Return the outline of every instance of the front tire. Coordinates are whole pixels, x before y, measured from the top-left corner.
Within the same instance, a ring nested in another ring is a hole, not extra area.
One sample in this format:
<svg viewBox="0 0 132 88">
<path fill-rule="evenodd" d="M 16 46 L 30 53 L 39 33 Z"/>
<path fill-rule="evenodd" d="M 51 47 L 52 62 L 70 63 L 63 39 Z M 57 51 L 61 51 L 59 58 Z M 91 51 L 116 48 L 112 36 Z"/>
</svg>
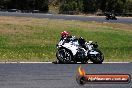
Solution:
<svg viewBox="0 0 132 88">
<path fill-rule="evenodd" d="M 72 57 L 72 55 L 70 51 L 66 49 L 59 49 L 56 54 L 57 59 L 62 63 L 71 63 Z"/>
<path fill-rule="evenodd" d="M 95 64 L 102 64 L 102 63 L 104 60 L 104 56 L 102 52 L 100 50 L 96 49 L 94 50 L 100 53 L 95 56 L 94 55 L 89 59 Z"/>
<path fill-rule="evenodd" d="M 109 20 L 108 16 L 107 18 L 106 16 L 106 20 Z"/>
<path fill-rule="evenodd" d="M 103 60 L 104 60 L 104 56 L 102 55 L 100 55 L 96 57 L 96 60 L 93 60 L 93 63 L 96 64 L 102 64 Z"/>
<path fill-rule="evenodd" d="M 114 19 L 117 20 L 116 16 Z"/>
</svg>

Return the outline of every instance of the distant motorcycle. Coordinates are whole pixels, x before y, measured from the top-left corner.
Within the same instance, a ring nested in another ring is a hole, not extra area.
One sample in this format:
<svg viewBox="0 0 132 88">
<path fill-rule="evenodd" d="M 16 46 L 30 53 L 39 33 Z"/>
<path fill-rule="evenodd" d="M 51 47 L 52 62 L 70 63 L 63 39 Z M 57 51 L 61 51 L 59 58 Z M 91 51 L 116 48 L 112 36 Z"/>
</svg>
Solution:
<svg viewBox="0 0 132 88">
<path fill-rule="evenodd" d="M 75 63 L 79 62 L 83 63 L 87 63 L 89 59 L 94 63 L 97 64 L 101 64 L 103 62 L 104 58 L 103 53 L 98 49 L 96 48 L 98 47 L 97 43 L 93 43 L 93 41 L 85 42 L 83 40 L 79 39 L 76 39 L 74 38 L 68 41 L 66 40 L 65 39 L 60 41 L 57 45 L 57 50 L 58 48 L 56 55 L 56 56 L 59 61 L 59 62 L 64 63 L 73 63 L 71 62 Z M 84 44 L 79 44 L 82 43 Z"/>
<path fill-rule="evenodd" d="M 106 20 L 117 20 L 116 16 L 115 15 L 110 13 L 111 14 L 106 14 Z"/>
</svg>

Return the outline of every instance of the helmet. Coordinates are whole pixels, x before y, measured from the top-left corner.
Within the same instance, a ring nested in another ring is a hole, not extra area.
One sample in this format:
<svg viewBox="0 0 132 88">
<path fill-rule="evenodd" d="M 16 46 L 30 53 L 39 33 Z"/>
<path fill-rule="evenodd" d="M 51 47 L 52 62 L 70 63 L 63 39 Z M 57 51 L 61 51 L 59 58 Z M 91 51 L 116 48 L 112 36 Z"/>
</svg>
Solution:
<svg viewBox="0 0 132 88">
<path fill-rule="evenodd" d="M 61 31 L 61 37 L 63 37 L 64 38 L 69 36 L 69 33 L 67 31 L 63 31 L 62 33 Z"/>
</svg>

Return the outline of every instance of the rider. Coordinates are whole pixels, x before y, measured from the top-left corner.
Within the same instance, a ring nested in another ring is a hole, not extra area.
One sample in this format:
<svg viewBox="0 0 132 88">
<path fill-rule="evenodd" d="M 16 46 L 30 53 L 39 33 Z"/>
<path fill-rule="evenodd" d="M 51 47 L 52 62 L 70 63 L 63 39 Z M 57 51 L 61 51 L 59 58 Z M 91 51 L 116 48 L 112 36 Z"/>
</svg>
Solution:
<svg viewBox="0 0 132 88">
<path fill-rule="evenodd" d="M 69 42 L 73 40 L 76 40 L 74 41 L 78 40 L 79 45 L 84 48 L 85 48 L 85 42 L 86 42 L 84 38 L 80 37 L 81 38 L 76 38 L 75 36 L 71 36 L 69 32 L 65 31 L 61 32 L 61 37 L 60 41 L 64 42 L 62 41 Z"/>
<path fill-rule="evenodd" d="M 62 32 L 61 33 L 61 37 L 60 41 L 62 41 L 69 42 L 73 40 L 77 40 L 78 39 L 74 36 L 71 36 L 69 32 L 65 31 L 64 31 Z"/>
<path fill-rule="evenodd" d="M 70 33 L 66 31 L 64 31 L 60 33 L 61 35 L 61 37 L 59 43 L 63 43 L 65 41 L 70 37 Z M 56 64 L 61 62 L 57 61 L 59 60 L 51 62 L 55 64 Z M 59 44 L 55 45 L 58 46 L 58 45 Z"/>
<path fill-rule="evenodd" d="M 82 47 L 87 48 L 85 46 L 85 42 L 86 42 L 81 36 L 79 39 L 74 36 L 71 36 L 69 32 L 65 31 L 64 31 L 62 32 L 61 33 L 61 38 L 59 42 L 59 43 L 63 43 L 65 40 L 65 42 L 69 42 L 73 40 L 78 40 L 79 45 Z M 52 63 L 56 63 L 54 64 L 59 63 L 59 61 L 55 61 Z M 58 44 L 57 45 L 58 47 Z"/>
<path fill-rule="evenodd" d="M 71 35 L 66 31 L 62 31 L 64 32 L 61 32 L 61 39 L 59 40 L 62 40 L 68 37 L 69 36 Z"/>
</svg>

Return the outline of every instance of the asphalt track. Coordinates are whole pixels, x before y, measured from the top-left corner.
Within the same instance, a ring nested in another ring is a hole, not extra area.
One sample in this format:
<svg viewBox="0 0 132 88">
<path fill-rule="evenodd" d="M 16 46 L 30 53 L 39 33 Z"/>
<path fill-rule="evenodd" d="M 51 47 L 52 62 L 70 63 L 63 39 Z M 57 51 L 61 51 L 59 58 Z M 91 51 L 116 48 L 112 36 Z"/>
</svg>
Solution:
<svg viewBox="0 0 132 88">
<path fill-rule="evenodd" d="M 132 75 L 132 63 L 121 63 L 99 64 L 61 64 L 52 64 L 46 63 L 48 64 L 38 63 L 33 64 L 26 63 L 22 63 L 2 64 L 1 62 L 0 67 L 0 88 L 132 88 L 132 83 L 126 84 L 87 84 L 83 86 L 78 85 L 76 81 L 76 74 L 77 70 L 80 65 L 85 69 L 88 74 L 96 74 L 111 73 L 128 74 Z"/>
<path fill-rule="evenodd" d="M 26 13 L 12 12 L 0 12 L 0 16 L 11 16 L 26 17 L 41 18 L 57 19 L 72 20 L 86 21 L 90 21 L 103 22 L 105 22 L 117 23 L 132 24 L 132 18 L 128 17 L 129 18 L 125 17 L 117 17 L 118 20 L 105 20 L 105 17 L 91 16 L 79 16 L 75 15 L 77 16 L 69 15 L 60 15 L 46 14 L 32 13 Z"/>
<path fill-rule="evenodd" d="M 87 84 L 83 86 L 79 86 L 76 81 L 76 74 L 77 70 L 80 65 L 88 72 L 86 73 L 94 74 L 98 73 L 99 74 L 109 73 L 130 74 L 132 77 L 132 63 L 113 63 L 97 64 L 82 64 L 84 65 L 78 64 L 53 64 L 47 63 L 49 64 L 43 63 L 20 63 L 5 63 L 7 64 L 1 63 L 0 66 L 0 88 L 132 88 L 132 83 L 126 84 Z M 104 17 L 100 17 L 84 16 L 77 16 L 59 15 L 40 14 L 24 13 L 20 13 L 0 12 L 0 16 L 9 16 L 28 17 L 43 18 L 56 19 L 75 20 L 85 21 L 89 21 L 106 22 L 119 23 L 132 24 L 132 18 L 124 18 L 118 17 L 118 20 L 111 20 L 107 21 Z"/>
</svg>

